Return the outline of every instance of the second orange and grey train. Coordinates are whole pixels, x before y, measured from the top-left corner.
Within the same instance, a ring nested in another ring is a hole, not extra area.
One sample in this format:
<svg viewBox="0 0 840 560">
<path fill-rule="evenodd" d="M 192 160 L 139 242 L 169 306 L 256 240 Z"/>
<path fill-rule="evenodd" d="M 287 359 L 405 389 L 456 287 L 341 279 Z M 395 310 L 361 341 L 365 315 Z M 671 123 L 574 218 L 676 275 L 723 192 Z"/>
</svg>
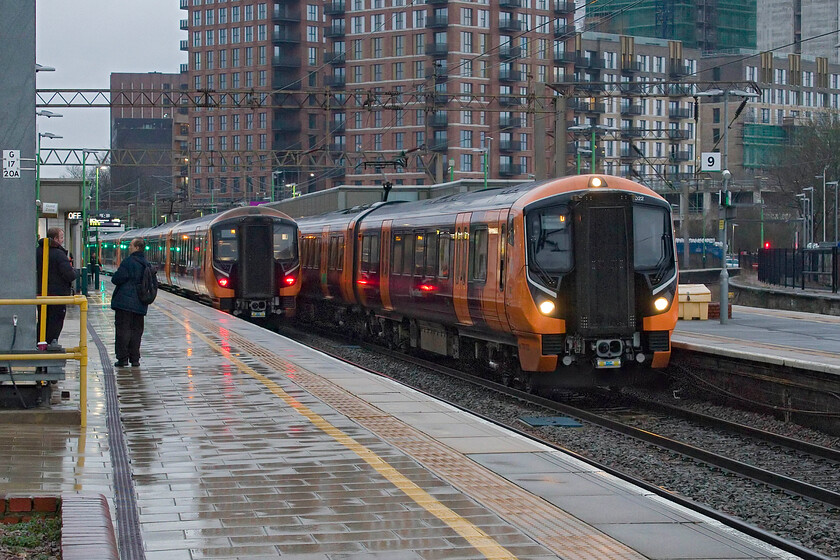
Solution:
<svg viewBox="0 0 840 560">
<path fill-rule="evenodd" d="M 155 227 L 102 235 L 99 241 L 99 259 L 104 272 L 114 272 L 125 256 L 130 239 L 141 236 L 146 242 L 146 258 L 158 268 L 158 280 L 169 289 L 202 299 L 217 308 L 245 318 L 268 319 L 294 315 L 300 286 L 299 237 L 295 221 L 280 211 L 263 207 L 243 207 L 184 221 L 162 224 Z"/>
</svg>

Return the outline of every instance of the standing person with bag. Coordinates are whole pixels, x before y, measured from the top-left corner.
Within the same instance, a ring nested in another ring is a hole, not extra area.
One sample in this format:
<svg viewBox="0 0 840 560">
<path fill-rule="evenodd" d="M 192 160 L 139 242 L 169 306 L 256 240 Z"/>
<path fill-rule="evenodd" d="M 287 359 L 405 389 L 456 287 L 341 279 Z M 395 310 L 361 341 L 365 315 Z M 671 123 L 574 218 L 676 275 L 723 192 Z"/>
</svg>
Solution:
<svg viewBox="0 0 840 560">
<path fill-rule="evenodd" d="M 72 294 L 72 285 L 77 276 L 67 251 L 63 246 L 65 235 L 63 228 L 53 227 L 48 229 L 46 238 L 39 240 L 38 245 L 36 262 L 37 268 L 37 290 L 40 294 L 42 283 L 43 254 L 44 246 L 48 247 L 47 296 L 67 296 Z M 45 316 L 46 320 L 45 343 L 56 343 L 62 330 L 66 314 L 66 305 L 47 305 Z M 39 311 L 38 335 L 40 335 L 41 327 L 40 306 Z"/>
<path fill-rule="evenodd" d="M 141 340 L 144 329 L 144 318 L 147 313 L 149 301 L 144 303 L 140 296 L 147 268 L 152 267 L 143 254 L 145 247 L 145 241 L 141 238 L 133 238 L 129 245 L 129 256 L 123 259 L 118 269 L 112 278 L 112 283 L 116 285 L 111 301 L 111 308 L 115 310 L 115 339 L 116 367 L 126 367 L 130 364 L 134 367 L 139 366 Z M 152 275 L 155 269 L 151 269 Z"/>
</svg>

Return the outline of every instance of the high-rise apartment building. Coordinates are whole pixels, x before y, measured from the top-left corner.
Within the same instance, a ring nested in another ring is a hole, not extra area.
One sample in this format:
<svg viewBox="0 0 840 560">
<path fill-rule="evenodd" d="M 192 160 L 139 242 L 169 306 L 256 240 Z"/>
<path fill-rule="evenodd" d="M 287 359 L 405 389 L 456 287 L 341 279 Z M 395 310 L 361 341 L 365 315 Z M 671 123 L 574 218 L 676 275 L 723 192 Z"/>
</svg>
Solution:
<svg viewBox="0 0 840 560">
<path fill-rule="evenodd" d="M 313 0 L 307 3 L 289 0 L 180 0 L 187 15 L 180 25 L 189 34 L 180 47 L 189 53 L 185 80 L 200 102 L 189 108 L 190 152 L 196 154 L 190 172 L 195 199 L 234 201 L 278 197 L 291 192 L 281 186 L 293 184 L 296 192 L 306 192 L 342 183 L 379 185 L 386 178 L 394 183 L 420 183 L 459 177 L 482 178 L 486 165 L 494 176 L 523 178 L 534 171 L 534 114 L 528 100 L 541 84 L 559 82 L 572 71 L 573 25 L 574 3 L 555 0 L 426 0 Z M 353 155 L 326 167 L 318 156 L 325 153 Z M 224 91 L 234 100 L 223 106 L 217 103 Z M 251 94 L 260 101 L 251 105 L 241 100 Z M 553 127 L 553 115 L 544 120 Z M 274 151 L 278 160 L 264 154 Z M 382 160 L 398 163 L 375 165 Z"/>
<path fill-rule="evenodd" d="M 718 52 L 729 52 L 739 49 L 756 49 L 756 0 L 649 0 L 642 2 L 635 0 L 605 0 L 588 4 L 586 8 L 586 22 L 593 30 L 634 36 L 651 37 L 683 41 L 684 47 L 700 49 L 703 53 Z"/>
</svg>

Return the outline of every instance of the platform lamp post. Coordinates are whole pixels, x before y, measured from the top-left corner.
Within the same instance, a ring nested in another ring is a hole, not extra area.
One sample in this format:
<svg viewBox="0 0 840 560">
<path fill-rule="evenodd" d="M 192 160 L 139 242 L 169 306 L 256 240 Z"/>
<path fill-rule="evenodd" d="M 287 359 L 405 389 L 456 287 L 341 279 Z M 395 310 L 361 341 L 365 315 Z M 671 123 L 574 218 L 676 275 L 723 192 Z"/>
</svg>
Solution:
<svg viewBox="0 0 840 560">
<path fill-rule="evenodd" d="M 804 187 L 802 191 L 811 193 L 807 195 L 808 205 L 807 219 L 808 229 L 807 235 L 808 243 L 806 247 L 814 242 L 814 187 Z"/>
<path fill-rule="evenodd" d="M 485 146 L 483 149 L 483 155 L 484 189 L 488 189 L 489 162 L 490 160 L 490 148 L 494 137 L 486 136 L 485 139 Z"/>
<path fill-rule="evenodd" d="M 807 206 L 808 200 L 807 196 L 803 193 L 799 193 L 794 196 L 801 201 L 802 217 L 802 244 L 803 246 L 807 245 Z"/>
<path fill-rule="evenodd" d="M 833 220 L 834 228 L 834 238 L 833 236 L 834 245 L 837 246 L 840 239 L 838 235 L 838 181 L 830 181 L 825 184 L 834 187 L 834 222 Z"/>
<path fill-rule="evenodd" d="M 36 203 L 36 231 L 38 226 L 37 225 L 40 219 L 40 212 L 41 208 L 40 199 L 40 168 L 42 164 L 40 153 L 41 149 L 41 138 L 56 139 L 60 139 L 64 137 L 48 132 L 38 133 L 38 141 L 36 157 L 36 197 L 35 195 Z M 45 116 L 60 116 L 62 115 L 53 114 L 48 111 L 39 111 L 35 114 L 50 113 L 50 115 L 42 115 Z"/>
<path fill-rule="evenodd" d="M 137 205 L 134 203 L 129 203 L 127 207 L 128 212 L 127 223 L 128 228 L 131 229 L 131 207 Z"/>
</svg>

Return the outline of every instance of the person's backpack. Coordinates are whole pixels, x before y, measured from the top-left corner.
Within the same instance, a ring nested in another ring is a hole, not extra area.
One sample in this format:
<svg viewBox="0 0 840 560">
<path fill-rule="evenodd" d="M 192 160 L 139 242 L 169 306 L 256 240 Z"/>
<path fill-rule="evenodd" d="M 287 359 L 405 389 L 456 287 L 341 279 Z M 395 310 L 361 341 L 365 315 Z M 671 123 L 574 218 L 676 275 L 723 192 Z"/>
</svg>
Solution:
<svg viewBox="0 0 840 560">
<path fill-rule="evenodd" d="M 144 266 L 144 268 L 141 280 L 137 285 L 137 291 L 140 302 L 145 305 L 152 304 L 156 297 L 158 289 L 158 281 L 156 275 L 156 269 L 153 265 L 149 264 Z"/>
</svg>

